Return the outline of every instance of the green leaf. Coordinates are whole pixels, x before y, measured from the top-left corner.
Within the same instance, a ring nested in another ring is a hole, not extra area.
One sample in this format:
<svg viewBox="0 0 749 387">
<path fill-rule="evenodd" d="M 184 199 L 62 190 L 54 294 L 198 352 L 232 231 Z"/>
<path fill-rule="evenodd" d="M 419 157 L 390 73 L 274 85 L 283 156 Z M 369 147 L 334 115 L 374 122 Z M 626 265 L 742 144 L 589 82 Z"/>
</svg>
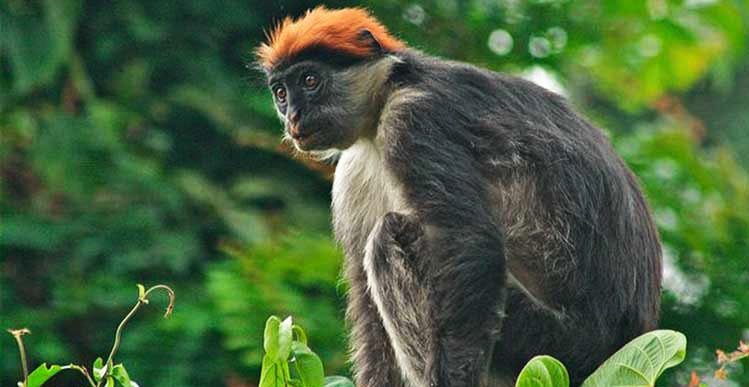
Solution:
<svg viewBox="0 0 749 387">
<path fill-rule="evenodd" d="M 289 357 L 292 350 L 292 338 L 293 334 L 292 329 L 293 324 L 291 316 L 282 321 L 279 327 L 278 338 L 278 343 L 279 351 L 278 356 L 280 361 L 286 361 Z"/>
<path fill-rule="evenodd" d="M 642 387 L 655 387 L 655 382 L 665 369 L 675 366 L 683 361 L 686 353 L 686 339 L 684 335 L 678 332 L 669 330 L 657 330 L 645 334 L 633 340 L 618 351 L 606 361 L 583 383 L 583 387 L 615 386 Z"/>
<path fill-rule="evenodd" d="M 270 316 L 266 322 L 264 334 L 264 348 L 267 356 L 274 363 L 278 360 L 279 348 L 279 330 L 281 322 L 279 318 L 275 316 Z M 264 357 L 263 363 L 265 363 L 265 359 Z"/>
<path fill-rule="evenodd" d="M 307 338 L 306 334 L 303 329 L 298 325 L 294 324 L 292 327 L 292 331 L 296 334 L 296 340 L 302 343 L 303 344 L 307 345 Z"/>
<path fill-rule="evenodd" d="M 566 369 L 562 363 L 553 357 L 544 355 L 545 356 L 536 356 L 529 361 L 522 370 L 519 375 L 516 383 L 516 387 L 568 387 L 570 383 L 568 373 Z"/>
<path fill-rule="evenodd" d="M 106 370 L 103 363 L 103 359 L 99 357 L 94 361 L 92 369 L 93 371 L 93 377 L 96 382 L 100 381 L 104 375 Z"/>
<path fill-rule="evenodd" d="M 77 21 L 80 14 L 80 1 L 63 1 L 47 0 L 42 3 L 42 15 L 24 12 L 10 12 L 10 16 L 0 15 L 0 22 L 3 26 L 3 33 L 6 37 L 5 44 L 14 81 L 14 90 L 23 95 L 39 85 L 51 83 L 61 66 L 69 60 Z"/>
<path fill-rule="evenodd" d="M 324 379 L 323 387 L 355 387 L 354 383 L 346 377 L 338 376 L 329 376 Z"/>
<path fill-rule="evenodd" d="M 282 362 L 275 361 L 267 354 L 263 357 L 260 381 L 258 387 L 285 387 L 285 381 L 284 372 L 282 366 Z"/>
<path fill-rule="evenodd" d="M 28 375 L 27 387 L 38 387 L 43 385 L 47 381 L 63 369 L 60 365 L 53 365 L 48 368 L 46 363 L 43 363 Z"/>
<path fill-rule="evenodd" d="M 112 369 L 112 377 L 121 385 L 125 387 L 131 387 L 132 383 L 128 374 L 125 368 L 122 364 L 116 364 Z"/>
<path fill-rule="evenodd" d="M 304 386 L 307 387 L 319 387 L 323 385 L 324 381 L 324 372 L 323 365 L 319 357 L 304 344 L 295 340 L 292 344 L 292 351 L 294 359 L 294 364 Z"/>
</svg>

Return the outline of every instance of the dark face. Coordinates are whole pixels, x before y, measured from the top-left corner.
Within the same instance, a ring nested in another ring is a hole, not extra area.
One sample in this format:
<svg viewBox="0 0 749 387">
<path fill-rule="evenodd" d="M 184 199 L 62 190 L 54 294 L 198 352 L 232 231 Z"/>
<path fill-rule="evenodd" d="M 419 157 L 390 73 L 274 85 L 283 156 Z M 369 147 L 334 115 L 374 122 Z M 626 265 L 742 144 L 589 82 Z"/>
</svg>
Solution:
<svg viewBox="0 0 749 387">
<path fill-rule="evenodd" d="M 350 145 L 345 108 L 341 107 L 343 99 L 343 93 L 335 79 L 336 70 L 317 61 L 303 61 L 271 74 L 268 81 L 278 113 L 285 125 L 285 134 L 292 139 L 297 148 L 304 151 L 326 150 Z"/>
<path fill-rule="evenodd" d="M 270 73 L 268 79 L 268 84 L 273 96 L 277 111 L 285 125 L 285 133 L 300 151 L 321 151 L 333 149 L 345 149 L 355 142 L 359 137 L 371 130 L 376 122 L 377 105 L 372 97 L 377 88 L 381 86 L 376 84 L 378 66 L 368 63 L 346 66 L 335 66 L 314 60 L 304 60 Z"/>
</svg>

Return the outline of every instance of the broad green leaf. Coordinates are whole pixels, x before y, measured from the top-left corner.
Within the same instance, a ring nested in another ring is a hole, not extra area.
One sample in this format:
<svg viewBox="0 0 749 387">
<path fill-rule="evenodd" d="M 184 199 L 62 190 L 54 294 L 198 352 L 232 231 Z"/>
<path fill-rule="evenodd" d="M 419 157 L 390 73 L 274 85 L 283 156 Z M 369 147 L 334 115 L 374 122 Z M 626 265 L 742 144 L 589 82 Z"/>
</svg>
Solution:
<svg viewBox="0 0 749 387">
<path fill-rule="evenodd" d="M 294 364 L 299 375 L 305 387 L 319 387 L 323 385 L 324 381 L 324 372 L 323 365 L 319 357 L 314 353 L 304 344 L 295 340 L 292 345 L 292 349 L 294 360 Z"/>
<path fill-rule="evenodd" d="M 266 353 L 266 357 L 272 360 L 273 364 L 279 359 L 279 330 L 281 322 L 279 318 L 275 316 L 270 316 L 266 322 L 264 333 L 264 348 Z M 265 363 L 265 359 L 264 357 L 263 363 Z"/>
<path fill-rule="evenodd" d="M 286 361 L 289 357 L 292 350 L 292 337 L 293 335 L 292 330 L 293 322 L 290 316 L 283 320 L 279 326 L 278 339 L 278 360 L 282 361 Z"/>
<path fill-rule="evenodd" d="M 43 363 L 28 375 L 27 387 L 37 387 L 42 386 L 45 382 L 51 378 L 63 369 L 60 365 L 52 365 L 48 367 L 46 363 Z"/>
<path fill-rule="evenodd" d="M 323 387 L 355 387 L 353 382 L 347 378 L 340 376 L 329 376 L 324 379 Z"/>
<path fill-rule="evenodd" d="M 284 372 L 281 362 L 275 361 L 267 354 L 263 357 L 260 381 L 258 387 L 285 387 L 284 376 Z"/>
<path fill-rule="evenodd" d="M 562 363 L 553 357 L 544 355 L 545 356 L 536 356 L 529 361 L 522 370 L 519 375 L 516 383 L 516 387 L 568 387 L 570 383 L 568 373 L 566 369 Z"/>
<path fill-rule="evenodd" d="M 678 332 L 669 330 L 657 330 L 645 334 L 631 341 L 607 360 L 583 383 L 583 387 L 604 387 L 617 386 L 640 387 L 655 387 L 655 382 L 665 369 L 675 366 L 683 361 L 686 353 L 686 339 L 684 335 Z"/>
</svg>

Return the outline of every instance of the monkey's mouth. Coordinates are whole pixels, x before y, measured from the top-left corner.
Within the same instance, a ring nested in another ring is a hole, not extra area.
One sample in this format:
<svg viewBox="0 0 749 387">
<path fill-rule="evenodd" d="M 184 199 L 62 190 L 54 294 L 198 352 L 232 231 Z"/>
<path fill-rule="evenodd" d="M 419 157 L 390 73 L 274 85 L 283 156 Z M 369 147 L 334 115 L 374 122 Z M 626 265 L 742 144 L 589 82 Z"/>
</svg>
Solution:
<svg viewBox="0 0 749 387">
<path fill-rule="evenodd" d="M 289 134 L 298 148 L 302 150 L 310 150 L 310 147 L 313 146 L 316 140 L 319 136 L 321 132 L 320 130 L 308 128 L 302 128 L 298 127 L 289 127 Z"/>
</svg>

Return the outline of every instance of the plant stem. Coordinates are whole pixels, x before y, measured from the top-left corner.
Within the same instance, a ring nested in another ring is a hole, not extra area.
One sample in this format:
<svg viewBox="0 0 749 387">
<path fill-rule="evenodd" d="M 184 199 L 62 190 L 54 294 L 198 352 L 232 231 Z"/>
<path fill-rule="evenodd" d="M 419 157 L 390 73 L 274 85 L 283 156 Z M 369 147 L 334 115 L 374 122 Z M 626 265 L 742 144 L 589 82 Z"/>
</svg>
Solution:
<svg viewBox="0 0 749 387">
<path fill-rule="evenodd" d="M 23 343 L 22 336 L 31 333 L 27 328 L 22 328 L 20 329 L 9 329 L 7 330 L 15 339 L 18 345 L 23 373 L 23 387 L 27 387 L 28 377 L 28 368 L 25 348 Z"/>
<path fill-rule="evenodd" d="M 96 387 L 96 384 L 90 375 L 85 367 L 74 364 L 70 364 L 61 368 L 66 369 L 70 369 L 79 371 L 86 379 L 91 387 Z"/>
<path fill-rule="evenodd" d="M 135 305 L 120 323 L 117 328 L 115 335 L 114 342 L 109 355 L 105 364 L 106 369 L 104 374 L 98 385 L 98 387 L 101 383 L 110 372 L 111 371 L 113 358 L 115 354 L 118 350 L 121 342 L 121 335 L 124 328 L 127 323 L 137 311 L 144 303 L 140 298 Z"/>
<path fill-rule="evenodd" d="M 121 343 L 122 332 L 125 326 L 140 308 L 144 304 L 149 304 L 148 296 L 151 292 L 158 289 L 162 289 L 166 291 L 169 297 L 169 302 L 164 315 L 165 318 L 169 316 L 173 310 L 175 298 L 174 291 L 169 287 L 165 285 L 156 285 L 145 291 L 143 285 L 138 285 L 139 291 L 139 296 L 138 300 L 129 313 L 125 316 L 116 329 L 114 342 L 112 348 L 105 364 L 105 371 L 99 381 L 95 386 L 100 387 L 102 383 L 105 383 L 106 379 L 111 373 L 113 366 L 113 360 L 114 356 L 118 350 Z"/>
</svg>

